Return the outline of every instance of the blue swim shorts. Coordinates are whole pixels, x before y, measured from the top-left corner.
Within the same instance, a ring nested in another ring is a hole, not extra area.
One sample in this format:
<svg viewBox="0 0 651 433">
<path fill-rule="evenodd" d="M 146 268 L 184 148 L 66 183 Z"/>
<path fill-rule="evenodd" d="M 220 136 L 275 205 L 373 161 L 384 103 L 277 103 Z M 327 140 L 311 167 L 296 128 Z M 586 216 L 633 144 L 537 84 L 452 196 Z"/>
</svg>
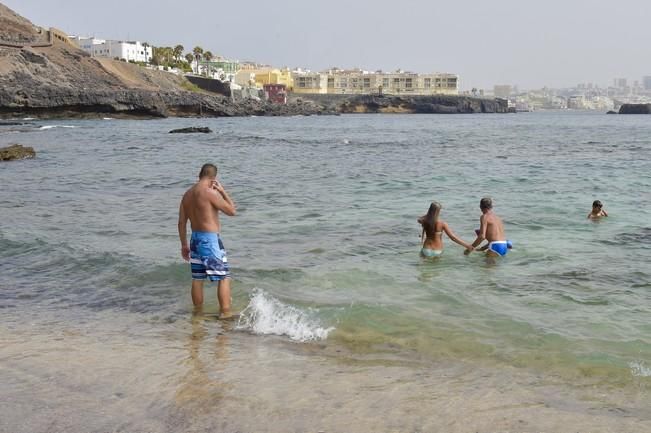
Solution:
<svg viewBox="0 0 651 433">
<path fill-rule="evenodd" d="M 207 278 L 211 281 L 220 281 L 226 278 L 230 278 L 230 269 L 228 264 L 226 252 L 218 233 L 210 232 L 193 232 L 191 236 L 190 245 L 190 258 L 192 277 L 193 280 L 204 280 Z"/>
<path fill-rule="evenodd" d="M 494 241 L 489 243 L 488 247 L 488 251 L 491 251 L 501 256 L 505 256 L 507 254 L 508 250 L 508 241 Z"/>
</svg>

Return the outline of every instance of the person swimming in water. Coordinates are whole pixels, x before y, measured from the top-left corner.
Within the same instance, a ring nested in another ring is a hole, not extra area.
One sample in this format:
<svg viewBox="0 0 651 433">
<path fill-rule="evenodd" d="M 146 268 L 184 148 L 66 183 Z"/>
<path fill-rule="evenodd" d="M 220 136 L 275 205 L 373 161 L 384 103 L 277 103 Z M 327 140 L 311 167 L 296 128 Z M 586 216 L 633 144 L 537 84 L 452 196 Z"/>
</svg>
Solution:
<svg viewBox="0 0 651 433">
<path fill-rule="evenodd" d="M 432 202 L 428 210 L 427 214 L 418 218 L 418 222 L 422 227 L 421 242 L 422 240 L 422 247 L 420 252 L 421 256 L 428 258 L 437 257 L 441 255 L 443 251 L 443 240 L 442 236 L 444 232 L 451 240 L 467 249 L 471 248 L 470 244 L 465 242 L 454 234 L 445 221 L 439 219 L 440 212 L 442 208 L 441 204 L 437 202 Z"/>
<path fill-rule="evenodd" d="M 596 220 L 601 218 L 602 217 L 608 217 L 608 213 L 603 209 L 603 205 L 601 201 L 599 200 L 595 200 L 592 205 L 592 209 L 590 213 L 588 214 L 587 218 Z"/>
</svg>

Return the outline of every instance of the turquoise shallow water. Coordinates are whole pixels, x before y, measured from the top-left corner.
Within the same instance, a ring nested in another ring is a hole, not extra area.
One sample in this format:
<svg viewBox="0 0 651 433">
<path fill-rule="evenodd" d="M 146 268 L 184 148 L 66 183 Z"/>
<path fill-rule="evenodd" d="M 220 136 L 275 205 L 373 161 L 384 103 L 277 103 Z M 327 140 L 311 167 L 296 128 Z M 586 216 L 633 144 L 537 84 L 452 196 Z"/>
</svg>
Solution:
<svg viewBox="0 0 651 433">
<path fill-rule="evenodd" d="M 238 204 L 239 216 L 225 219 L 222 233 L 235 274 L 235 305 L 246 310 L 242 332 L 273 333 L 295 340 L 319 339 L 363 353 L 391 353 L 403 358 L 475 360 L 624 383 L 651 375 L 651 222 L 651 117 L 575 113 L 531 113 L 514 115 L 369 115 L 330 117 L 68 121 L 48 121 L 26 126 L 19 132 L 0 129 L 0 145 L 15 142 L 36 147 L 37 159 L 0 165 L 0 308 L 8 324 L 19 324 L 33 311 L 47 312 L 54 328 L 106 313 L 140 318 L 147 323 L 172 323 L 189 315 L 188 268 L 180 259 L 176 227 L 178 201 L 204 161 L 218 164 L 221 179 Z M 462 249 L 448 240 L 441 260 L 425 262 L 418 257 L 419 229 L 416 220 L 434 199 L 444 204 L 442 216 L 459 236 L 471 242 L 479 217 L 478 200 L 491 195 L 515 248 L 505 259 L 490 265 L 480 255 L 462 256 Z M 585 219 L 593 199 L 602 200 L 611 217 L 596 224 Z M 168 129 L 194 125 L 210 126 L 216 133 L 203 135 L 168 135 Z"/>
</svg>

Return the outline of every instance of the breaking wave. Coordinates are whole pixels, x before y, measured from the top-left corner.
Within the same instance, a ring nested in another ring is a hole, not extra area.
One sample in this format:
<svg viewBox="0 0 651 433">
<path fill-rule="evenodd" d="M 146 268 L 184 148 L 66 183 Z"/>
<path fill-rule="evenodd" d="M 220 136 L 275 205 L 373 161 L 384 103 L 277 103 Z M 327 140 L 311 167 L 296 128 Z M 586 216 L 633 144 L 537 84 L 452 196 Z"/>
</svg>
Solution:
<svg viewBox="0 0 651 433">
<path fill-rule="evenodd" d="M 56 128 L 76 128 L 76 126 L 68 125 L 46 125 L 41 127 L 37 129 L 41 130 L 46 130 Z"/>
<path fill-rule="evenodd" d="M 288 336 L 292 341 L 303 342 L 323 340 L 327 338 L 329 333 L 335 329 L 334 327 L 323 327 L 320 322 L 315 316 L 315 310 L 310 309 L 305 311 L 293 306 L 285 304 L 272 296 L 259 289 L 255 289 L 246 308 L 241 312 L 237 327 L 251 332 L 255 334 Z"/>
</svg>

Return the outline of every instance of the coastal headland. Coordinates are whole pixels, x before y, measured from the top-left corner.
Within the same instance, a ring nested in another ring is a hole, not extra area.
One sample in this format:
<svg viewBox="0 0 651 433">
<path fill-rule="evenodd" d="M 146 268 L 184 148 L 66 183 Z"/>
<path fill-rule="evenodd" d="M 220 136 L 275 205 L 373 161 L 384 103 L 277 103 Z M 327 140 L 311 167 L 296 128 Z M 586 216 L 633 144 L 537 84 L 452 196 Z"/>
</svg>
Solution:
<svg viewBox="0 0 651 433">
<path fill-rule="evenodd" d="M 276 104 L 263 100 L 231 98 L 199 88 L 185 77 L 117 60 L 93 57 L 68 43 L 53 29 L 47 32 L 0 3 L 0 119 L 27 116 L 53 118 L 60 117 L 143 117 L 202 116 L 221 117 L 244 116 L 277 116 L 355 113 L 456 113 L 507 112 L 506 101 L 456 96 L 436 96 L 296 95 L 290 97 L 287 104 Z M 336 96 L 328 101 L 319 96 Z"/>
</svg>

